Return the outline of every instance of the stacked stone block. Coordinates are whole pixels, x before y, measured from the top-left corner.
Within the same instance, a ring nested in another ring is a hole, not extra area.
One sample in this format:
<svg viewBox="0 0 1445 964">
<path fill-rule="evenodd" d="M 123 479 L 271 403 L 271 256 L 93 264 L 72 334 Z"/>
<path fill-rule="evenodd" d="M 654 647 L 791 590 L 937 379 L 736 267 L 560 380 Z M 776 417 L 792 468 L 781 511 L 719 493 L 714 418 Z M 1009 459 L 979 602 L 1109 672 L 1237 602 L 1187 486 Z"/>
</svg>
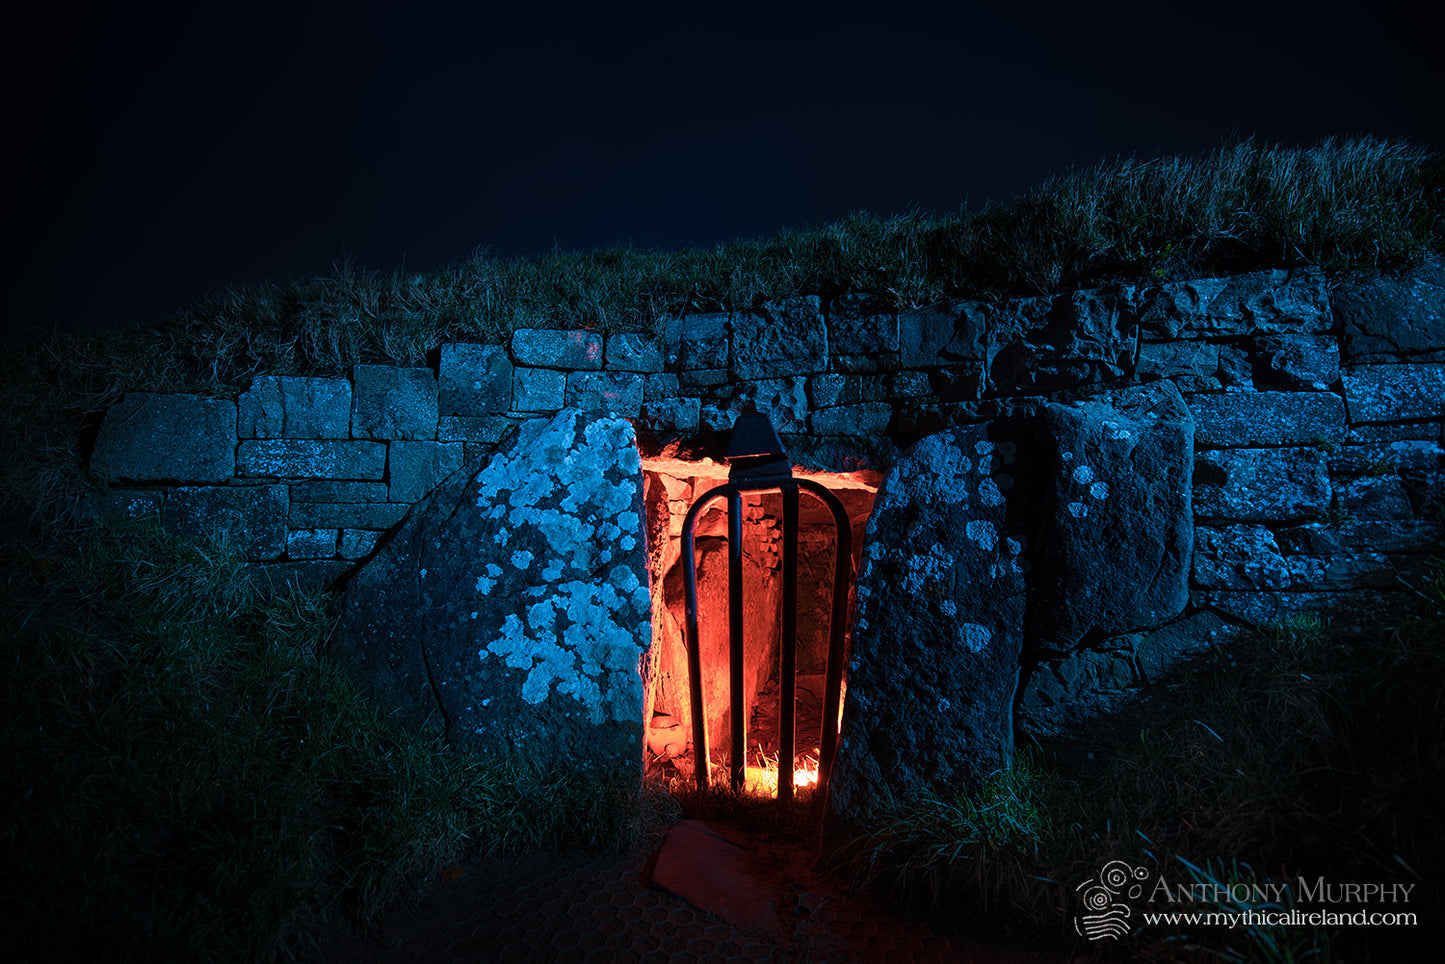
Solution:
<svg viewBox="0 0 1445 964">
<path fill-rule="evenodd" d="M 919 436 L 1105 390 L 1170 378 L 1184 396 L 1195 421 L 1194 517 L 1200 532 L 1194 571 L 1195 609 L 1260 622 L 1303 608 L 1330 608 L 1348 595 L 1369 610 L 1397 602 L 1439 544 L 1445 489 L 1441 402 L 1445 394 L 1445 269 L 1435 260 L 1405 275 L 1369 277 L 1331 287 L 1319 270 L 1272 271 L 1149 286 L 1116 285 L 1039 297 L 953 302 L 900 310 L 875 294 L 805 295 L 745 310 L 665 318 L 657 334 L 519 328 L 506 343 L 441 345 L 437 369 L 359 365 L 345 378 L 259 376 L 237 401 L 132 393 L 108 413 L 91 463 L 98 474 L 118 485 L 96 502 L 103 512 L 160 515 L 188 532 L 226 527 L 252 560 L 345 568 L 447 475 L 496 446 L 518 424 L 571 406 L 623 416 L 654 440 L 724 431 L 749 407 L 768 415 L 797 459 L 818 469 L 884 468 Z"/>
</svg>

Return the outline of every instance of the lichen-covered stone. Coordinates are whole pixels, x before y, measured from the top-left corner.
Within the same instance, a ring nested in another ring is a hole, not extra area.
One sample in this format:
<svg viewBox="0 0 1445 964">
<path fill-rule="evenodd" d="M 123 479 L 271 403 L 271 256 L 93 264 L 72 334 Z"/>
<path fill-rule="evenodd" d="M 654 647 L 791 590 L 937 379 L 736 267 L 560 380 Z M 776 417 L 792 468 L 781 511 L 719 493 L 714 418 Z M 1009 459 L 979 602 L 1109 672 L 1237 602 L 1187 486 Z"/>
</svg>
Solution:
<svg viewBox="0 0 1445 964">
<path fill-rule="evenodd" d="M 565 409 L 547 423 L 529 422 L 512 440 L 468 472 L 457 474 L 415 507 L 389 541 L 353 578 L 344 597 L 336 654 L 383 707 L 412 723 L 439 712 L 450 740 L 487 758 L 513 761 L 547 774 L 580 769 L 640 781 L 643 698 L 639 664 L 650 643 L 650 600 L 643 544 L 641 463 L 628 421 Z"/>
<path fill-rule="evenodd" d="M 1433 257 L 1400 276 L 1380 275 L 1343 284 L 1333 293 L 1334 310 L 1343 328 L 1345 351 L 1351 361 L 1393 361 L 1395 356 L 1424 351 L 1445 349 L 1445 264 L 1437 257 Z"/>
<path fill-rule="evenodd" d="M 664 361 L 668 369 L 680 372 L 704 370 L 726 370 L 729 364 L 729 339 L 728 330 L 729 314 L 713 313 L 664 318 L 663 326 L 663 347 Z"/>
<path fill-rule="evenodd" d="M 337 554 L 339 538 L 339 529 L 303 529 L 286 532 L 286 556 L 291 559 L 333 559 Z"/>
<path fill-rule="evenodd" d="M 872 355 L 899 352 L 899 322 L 897 313 L 890 310 L 871 295 L 849 294 L 837 298 L 831 303 L 827 319 L 830 350 L 835 353 Z"/>
<path fill-rule="evenodd" d="M 606 344 L 605 366 L 609 369 L 645 373 L 661 373 L 664 367 L 661 347 L 656 340 L 648 336 L 636 333 L 620 333 L 607 336 Z"/>
<path fill-rule="evenodd" d="M 1343 378 L 1351 422 L 1383 422 L 1445 418 L 1445 365 L 1397 364 L 1390 365 L 1357 366 L 1345 370 Z"/>
<path fill-rule="evenodd" d="M 1179 615 L 1188 601 L 1193 532 L 1190 504 L 1194 421 L 1172 381 L 1160 380 L 1141 387 L 1106 392 L 1072 404 L 1044 406 L 1039 417 L 1038 444 L 1041 491 L 1034 581 L 1049 602 L 1034 606 L 1030 626 L 1031 646 L 1066 652 L 1084 639 L 1146 629 Z"/>
<path fill-rule="evenodd" d="M 108 410 L 98 433 L 90 465 L 93 472 L 105 477 L 134 481 L 222 482 L 234 476 L 237 438 L 237 408 L 235 402 L 190 395 L 131 392 Z"/>
<path fill-rule="evenodd" d="M 1203 335 L 1239 335 L 1283 332 L 1326 333 L 1333 322 L 1323 272 L 1312 266 L 1299 269 L 1265 271 L 1227 277 L 1174 282 L 1147 289 L 1139 295 L 1138 315 L 1142 331 L 1157 340 Z"/>
<path fill-rule="evenodd" d="M 703 405 L 700 414 L 700 427 L 709 430 L 730 430 L 739 415 L 751 407 L 768 418 L 778 432 L 800 432 L 805 430 L 809 406 L 806 393 L 806 378 L 796 377 L 765 379 L 741 384 L 732 392 L 723 397 Z"/>
<path fill-rule="evenodd" d="M 826 371 L 828 367 L 828 347 L 826 330 L 818 296 L 806 295 L 768 304 L 755 312 L 741 312 L 732 316 L 731 369 L 737 377 L 745 380 L 768 379 Z"/>
<path fill-rule="evenodd" d="M 182 486 L 167 490 L 162 510 L 162 520 L 166 526 L 191 537 L 205 539 L 220 536 L 249 560 L 276 559 L 284 552 L 287 527 L 288 499 L 286 485 L 236 485 L 231 486 Z"/>
<path fill-rule="evenodd" d="M 441 417 L 452 416 L 478 417 L 506 413 L 512 406 L 512 363 L 504 346 L 468 343 L 452 343 L 441 346 L 438 373 L 438 412 Z"/>
<path fill-rule="evenodd" d="M 1345 437 L 1347 430 L 1345 403 L 1339 396 L 1328 392 L 1238 392 L 1194 395 L 1189 400 L 1189 406 L 1195 420 L 1195 440 L 1199 445 L 1226 448 L 1309 444 L 1324 441 L 1337 442 Z"/>
<path fill-rule="evenodd" d="M 809 426 L 813 434 L 822 436 L 839 435 L 878 435 L 887 431 L 892 419 L 892 407 L 889 403 L 874 402 L 818 409 L 809 416 Z"/>
<path fill-rule="evenodd" d="M 1258 355 L 1256 382 L 1260 387 L 1290 391 L 1323 391 L 1331 388 L 1340 379 L 1340 355 L 1337 342 L 1333 337 L 1296 334 L 1264 336 L 1255 341 Z"/>
<path fill-rule="evenodd" d="M 463 445 L 456 442 L 449 443 L 397 441 L 390 444 L 388 475 L 389 482 L 388 501 L 409 503 L 417 501 L 449 475 L 463 467 Z"/>
<path fill-rule="evenodd" d="M 516 367 L 513 374 L 513 411 L 523 413 L 554 413 L 563 407 L 567 376 L 565 372 L 539 368 L 528 368 Z"/>
<path fill-rule="evenodd" d="M 351 404 L 351 385 L 347 379 L 298 376 L 257 376 L 238 400 L 238 437 L 244 438 L 346 439 L 349 435 Z"/>
<path fill-rule="evenodd" d="M 857 583 L 857 604 L 841 742 L 830 788 L 830 808 L 845 820 L 863 820 L 883 806 L 889 796 L 900 797 L 924 787 L 940 790 L 972 790 L 1012 759 L 1012 704 L 1018 678 L 1025 604 L 1026 538 L 1020 519 L 1008 511 L 1009 493 L 1016 491 L 1018 440 L 1004 437 L 1004 427 L 973 426 L 923 438 L 892 466 L 883 484 L 868 523 L 862 567 Z"/>
<path fill-rule="evenodd" d="M 564 397 L 565 406 L 592 412 L 601 412 L 630 418 L 637 417 L 643 399 L 644 375 L 625 371 L 579 372 L 568 373 Z"/>
<path fill-rule="evenodd" d="M 353 401 L 351 433 L 355 439 L 400 440 L 435 440 L 439 414 L 437 377 L 428 368 L 401 368 L 390 366 L 361 364 L 353 368 Z"/>
<path fill-rule="evenodd" d="M 337 480 L 381 480 L 386 472 L 387 446 L 382 442 L 350 440 L 260 439 L 240 441 L 236 454 L 236 474 L 247 477 L 307 478 Z"/>
<path fill-rule="evenodd" d="M 1235 449 L 1200 452 L 1195 459 L 1193 509 L 1197 520 L 1292 522 L 1323 514 L 1330 509 L 1332 491 L 1324 452 L 1310 448 L 1279 448 L 1275 449 Z"/>
<path fill-rule="evenodd" d="M 1195 548 L 1193 569 L 1195 585 L 1208 589 L 1251 590 L 1290 589 L 1291 581 L 1290 568 L 1281 554 L 1274 535 L 1269 529 L 1255 524 L 1223 527 L 1198 526 L 1195 530 Z"/>
<path fill-rule="evenodd" d="M 595 370 L 603 367 L 603 336 L 598 332 L 582 330 L 518 329 L 512 334 L 511 355 L 516 364 L 522 366 L 572 370 Z"/>
</svg>

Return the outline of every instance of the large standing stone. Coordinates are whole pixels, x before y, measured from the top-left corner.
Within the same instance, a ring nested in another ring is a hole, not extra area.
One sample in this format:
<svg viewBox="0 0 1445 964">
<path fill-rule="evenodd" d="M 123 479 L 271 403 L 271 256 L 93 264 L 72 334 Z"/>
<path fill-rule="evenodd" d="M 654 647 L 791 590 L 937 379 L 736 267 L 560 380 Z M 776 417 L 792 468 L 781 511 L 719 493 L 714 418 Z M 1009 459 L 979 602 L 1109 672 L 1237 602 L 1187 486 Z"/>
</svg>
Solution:
<svg viewBox="0 0 1445 964">
<path fill-rule="evenodd" d="M 167 480 L 199 482 L 222 482 L 234 476 L 237 438 L 237 410 L 235 402 L 193 396 L 132 392 L 109 409 L 101 426 L 91 461 L 91 469 L 99 474 L 132 481 Z"/>
<path fill-rule="evenodd" d="M 1012 703 L 1018 679 L 1025 610 L 1025 539 L 1005 494 L 1014 489 L 1016 445 L 1002 422 L 989 426 L 962 427 L 922 439 L 892 468 L 879 492 L 867 529 L 867 544 L 857 585 L 857 606 L 841 745 L 830 783 L 830 807 L 844 818 L 865 819 L 896 797 L 921 787 L 964 790 L 977 788 L 991 773 L 1008 765 L 1013 750 Z"/>
<path fill-rule="evenodd" d="M 1143 387 L 1107 392 L 1071 405 L 1046 404 L 1040 415 L 1041 500 L 1035 561 L 1036 600 L 1030 626 L 1035 645 L 1047 650 L 1068 651 L 1087 639 L 1146 629 L 1178 615 L 1187 603 L 1193 534 L 1190 506 L 1194 422 L 1173 381 L 1160 380 Z"/>
<path fill-rule="evenodd" d="M 402 718 L 417 723 L 439 710 L 451 741 L 472 746 L 486 759 L 519 761 L 543 772 L 580 769 L 640 779 L 643 694 L 638 664 L 650 643 L 650 607 L 642 519 L 642 477 L 632 428 L 627 421 L 564 409 L 548 422 L 530 421 L 495 453 L 450 478 L 411 511 L 389 542 L 359 571 L 345 594 L 337 654 L 379 703 Z"/>
</svg>

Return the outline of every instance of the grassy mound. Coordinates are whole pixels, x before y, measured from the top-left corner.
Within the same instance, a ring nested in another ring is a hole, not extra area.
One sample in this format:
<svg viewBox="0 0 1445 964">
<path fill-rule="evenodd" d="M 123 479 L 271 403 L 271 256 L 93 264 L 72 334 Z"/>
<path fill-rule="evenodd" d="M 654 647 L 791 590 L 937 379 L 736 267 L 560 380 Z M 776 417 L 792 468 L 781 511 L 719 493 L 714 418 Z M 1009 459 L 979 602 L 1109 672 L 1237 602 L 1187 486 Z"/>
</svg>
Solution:
<svg viewBox="0 0 1445 964">
<path fill-rule="evenodd" d="M 458 853 L 620 845 L 635 833 L 639 812 L 606 787 L 528 781 L 475 767 L 424 734 L 403 732 L 373 712 L 321 652 L 331 625 L 324 598 L 269 591 L 248 581 L 226 548 L 184 541 L 147 526 L 73 527 L 74 509 L 87 484 L 80 454 L 97 412 L 131 389 L 237 394 L 256 373 L 338 374 L 359 361 L 416 364 L 446 340 L 497 340 L 521 326 L 653 330 L 670 313 L 737 309 L 802 292 L 876 291 L 903 307 L 949 298 L 1044 292 L 1111 281 L 1147 282 L 1313 262 L 1335 273 L 1398 265 L 1445 248 L 1445 163 L 1410 145 L 1357 138 L 1298 150 L 1235 143 L 1203 157 L 1109 163 L 1052 178 L 1019 198 L 971 215 L 852 216 L 837 223 L 681 252 L 610 250 L 505 260 L 483 255 L 431 275 L 386 275 L 341 264 L 330 276 L 227 293 L 156 324 L 92 337 L 51 337 L 5 359 L 0 375 L 0 499 L 7 524 L 0 547 L 4 781 L 0 829 L 11 885 L 0 897 L 10 941 L 21 959 L 75 960 L 97 951 L 85 939 L 105 927 L 144 959 L 261 960 L 301 948 L 317 923 L 340 909 L 365 922 Z M 904 898 L 975 905 L 1036 920 L 1062 920 L 1061 888 L 1095 870 L 1104 854 L 1182 856 L 1204 873 L 1226 873 L 1209 855 L 1246 856 L 1260 871 L 1323 859 L 1440 873 L 1432 787 L 1440 786 L 1440 621 L 1380 643 L 1271 643 L 1277 662 L 1223 669 L 1190 685 L 1202 701 L 1180 722 L 1152 729 L 1096 773 L 1070 773 L 1040 754 L 977 800 L 917 800 L 855 845 L 857 878 Z M 1342 836 L 1318 815 L 1339 812 L 1363 832 Z M 1282 747 L 1258 736 L 1292 727 L 1304 735 Z M 1371 725 L 1391 736 L 1375 755 Z"/>
</svg>

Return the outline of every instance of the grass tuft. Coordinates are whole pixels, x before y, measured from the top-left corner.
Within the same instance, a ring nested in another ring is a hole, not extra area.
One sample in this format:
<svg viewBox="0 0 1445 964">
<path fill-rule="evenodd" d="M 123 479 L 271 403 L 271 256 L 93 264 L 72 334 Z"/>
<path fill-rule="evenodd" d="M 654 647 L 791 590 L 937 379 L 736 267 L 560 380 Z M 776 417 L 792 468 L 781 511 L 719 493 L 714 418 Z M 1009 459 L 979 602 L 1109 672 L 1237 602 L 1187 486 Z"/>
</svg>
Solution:
<svg viewBox="0 0 1445 964">
<path fill-rule="evenodd" d="M 567 776 L 538 777 L 479 765 L 430 734 L 407 731 L 385 720 L 321 651 L 334 622 L 323 595 L 271 591 L 254 583 L 225 546 L 186 541 L 145 522 L 55 534 L 46 548 L 11 542 L 5 548 L 1 753 L 9 763 L 0 823 L 13 888 L 3 898 L 8 937 L 23 960 L 111 959 L 118 945 L 143 960 L 236 961 L 286 958 L 304 947 L 327 916 L 342 914 L 367 927 L 384 909 L 409 898 L 444 863 L 463 855 L 624 846 L 637 831 L 639 810 L 625 789 Z"/>
<path fill-rule="evenodd" d="M 1157 709 L 1134 739 L 1081 766 L 1076 755 L 1037 747 L 1019 754 L 1015 768 L 970 797 L 945 800 L 926 793 L 898 803 L 893 812 L 868 828 L 855 828 L 841 850 L 852 878 L 887 895 L 926 906 L 945 918 L 1033 928 L 1039 937 L 1082 946 L 1069 926 L 1077 910 L 1073 888 L 1115 859 L 1200 881 L 1251 879 L 1252 868 L 1268 868 L 1276 881 L 1324 875 L 1333 880 L 1417 882 L 1416 898 L 1409 907 L 1427 928 L 1442 904 L 1438 884 L 1445 867 L 1438 788 L 1445 784 L 1445 625 L 1437 611 L 1374 636 L 1344 633 L 1307 614 L 1286 620 L 1171 683 L 1155 697 Z M 1364 928 L 1265 929 L 1176 931 L 1143 928 L 1136 919 L 1129 952 L 1151 960 L 1281 961 L 1346 958 L 1419 935 Z"/>
</svg>

